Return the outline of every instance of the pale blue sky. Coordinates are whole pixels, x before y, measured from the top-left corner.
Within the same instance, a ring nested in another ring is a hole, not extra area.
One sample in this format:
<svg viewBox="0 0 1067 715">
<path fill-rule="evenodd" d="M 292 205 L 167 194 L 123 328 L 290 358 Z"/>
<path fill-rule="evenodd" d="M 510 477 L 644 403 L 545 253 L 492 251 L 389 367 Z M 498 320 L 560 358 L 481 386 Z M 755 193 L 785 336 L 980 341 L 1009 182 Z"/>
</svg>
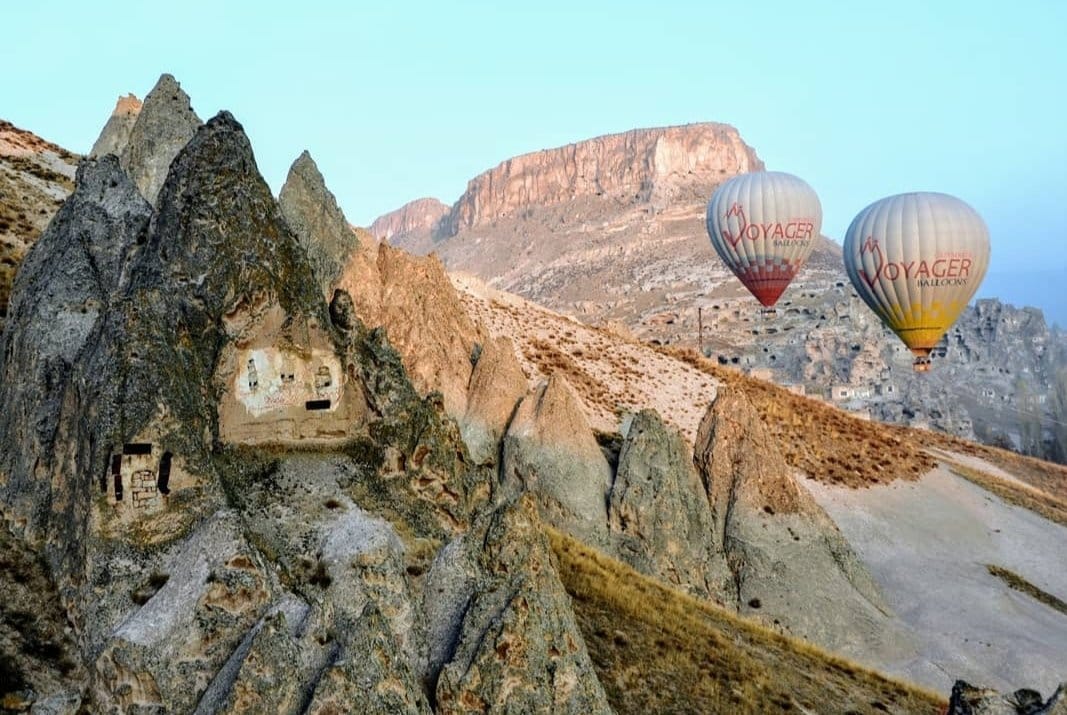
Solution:
<svg viewBox="0 0 1067 715">
<path fill-rule="evenodd" d="M 492 2 L 436 3 L 257 3 L 5 2 L 1 13 L 0 116 L 76 151 L 87 151 L 120 93 L 144 94 L 164 70 L 177 76 L 205 120 L 223 107 L 232 111 L 250 134 L 262 172 L 276 190 L 299 151 L 309 148 L 351 221 L 363 224 L 413 198 L 429 195 L 451 204 L 465 188 L 465 180 L 513 155 L 629 128 L 712 120 L 733 123 L 770 168 L 798 173 L 816 188 L 825 210 L 824 232 L 839 240 L 853 215 L 877 197 L 909 190 L 938 190 L 958 195 L 976 207 L 990 225 L 999 294 L 1023 302 L 1037 279 L 1007 279 L 1011 276 L 1045 270 L 1046 310 L 1067 302 L 1067 289 L 1049 292 L 1048 281 L 1067 281 L 1067 44 L 1067 2 L 910 2 L 561 2 L 542 0 L 523 4 Z"/>
</svg>

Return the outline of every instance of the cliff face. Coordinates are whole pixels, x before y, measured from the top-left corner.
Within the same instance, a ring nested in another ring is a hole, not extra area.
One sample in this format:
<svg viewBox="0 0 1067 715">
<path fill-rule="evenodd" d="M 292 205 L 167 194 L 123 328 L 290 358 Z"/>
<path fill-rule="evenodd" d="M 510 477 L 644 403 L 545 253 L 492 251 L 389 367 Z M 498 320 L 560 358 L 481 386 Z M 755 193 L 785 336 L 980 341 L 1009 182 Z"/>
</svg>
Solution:
<svg viewBox="0 0 1067 715">
<path fill-rule="evenodd" d="M 725 176 L 761 169 L 763 164 L 734 128 L 725 124 L 703 123 L 682 126 L 633 130 L 515 157 L 472 179 L 441 227 L 446 236 L 501 218 L 513 217 L 526 206 L 546 206 L 586 196 L 632 196 L 641 201 L 661 202 L 688 186 L 700 186 L 717 183 Z"/>
<path fill-rule="evenodd" d="M 395 210 L 379 217 L 369 226 L 369 231 L 378 238 L 384 240 L 389 240 L 398 235 L 405 235 L 424 232 L 428 234 L 433 232 L 442 218 L 449 214 L 451 208 L 435 198 L 421 198 L 410 202 Z"/>
</svg>

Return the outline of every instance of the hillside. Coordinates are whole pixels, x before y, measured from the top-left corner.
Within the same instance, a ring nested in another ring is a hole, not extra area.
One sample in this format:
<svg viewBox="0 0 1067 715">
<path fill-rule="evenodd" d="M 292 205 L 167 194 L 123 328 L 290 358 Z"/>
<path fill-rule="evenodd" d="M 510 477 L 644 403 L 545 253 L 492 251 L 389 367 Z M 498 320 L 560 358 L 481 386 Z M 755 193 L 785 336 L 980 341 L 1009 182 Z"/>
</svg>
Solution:
<svg viewBox="0 0 1067 715">
<path fill-rule="evenodd" d="M 0 118 L 0 329 L 2 329 L 15 273 L 26 252 L 50 220 L 58 207 L 72 190 L 75 167 L 78 157 L 70 152 Z"/>
<path fill-rule="evenodd" d="M 943 713 L 945 700 L 933 693 L 899 681 L 895 681 L 796 640 L 792 640 L 721 609 L 673 591 L 561 533 L 549 532 L 562 581 L 572 598 L 578 622 L 612 706 L 619 713 L 682 712 L 778 713 L 797 712 L 842 713 Z"/>
<path fill-rule="evenodd" d="M 416 253 L 436 253 L 451 271 L 473 274 L 488 284 L 592 325 L 621 324 L 641 340 L 697 349 L 720 362 L 834 402 L 859 415 L 890 423 L 924 427 L 1045 458 L 1067 460 L 1067 418 L 1067 337 L 1050 329 L 1039 311 L 984 299 L 969 307 L 935 355 L 936 369 L 929 375 L 915 376 L 907 352 L 850 289 L 837 243 L 821 237 L 807 265 L 780 301 L 777 316 L 765 316 L 715 254 L 705 233 L 704 214 L 707 198 L 724 178 L 764 166 L 735 130 L 721 125 L 690 125 L 662 130 L 638 130 L 637 137 L 668 131 L 705 163 L 692 171 L 666 150 L 661 165 L 647 160 L 660 142 L 621 141 L 631 135 L 612 135 L 511 159 L 475 178 L 447 214 L 442 203 L 424 199 L 378 219 L 379 236 Z M 596 159 L 576 166 L 572 157 L 589 155 Z"/>
</svg>

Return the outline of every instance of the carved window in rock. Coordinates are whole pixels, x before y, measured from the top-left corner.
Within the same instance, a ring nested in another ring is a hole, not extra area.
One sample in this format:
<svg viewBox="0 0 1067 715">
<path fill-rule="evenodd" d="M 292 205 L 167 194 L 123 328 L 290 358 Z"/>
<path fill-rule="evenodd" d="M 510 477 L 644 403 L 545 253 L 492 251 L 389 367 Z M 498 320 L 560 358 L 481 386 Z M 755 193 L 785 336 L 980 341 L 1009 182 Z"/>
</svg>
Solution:
<svg viewBox="0 0 1067 715">
<path fill-rule="evenodd" d="M 111 460 L 111 472 L 116 501 L 121 501 L 123 496 L 123 489 L 121 472 L 122 460 L 122 454 L 118 453 L 112 455 Z"/>
<path fill-rule="evenodd" d="M 161 501 L 160 494 L 166 495 L 170 493 L 169 483 L 173 461 L 173 453 L 165 452 L 157 462 L 153 457 L 153 445 L 149 443 L 127 443 L 122 445 L 121 451 L 112 452 L 110 459 L 110 474 L 113 485 L 115 503 L 127 501 L 135 508 L 144 509 L 159 505 Z"/>
<path fill-rule="evenodd" d="M 331 387 L 333 383 L 332 376 L 330 369 L 327 365 L 321 365 L 316 372 L 314 385 L 315 387 L 316 394 L 321 395 L 323 392 Z"/>
<path fill-rule="evenodd" d="M 248 384 L 250 392 L 254 393 L 257 392 L 259 384 L 258 373 L 254 359 L 250 358 L 247 363 Z"/>
<path fill-rule="evenodd" d="M 167 495 L 170 493 L 169 482 L 172 466 L 172 453 L 168 451 L 163 454 L 160 462 L 157 480 L 157 488 L 160 494 Z"/>
</svg>

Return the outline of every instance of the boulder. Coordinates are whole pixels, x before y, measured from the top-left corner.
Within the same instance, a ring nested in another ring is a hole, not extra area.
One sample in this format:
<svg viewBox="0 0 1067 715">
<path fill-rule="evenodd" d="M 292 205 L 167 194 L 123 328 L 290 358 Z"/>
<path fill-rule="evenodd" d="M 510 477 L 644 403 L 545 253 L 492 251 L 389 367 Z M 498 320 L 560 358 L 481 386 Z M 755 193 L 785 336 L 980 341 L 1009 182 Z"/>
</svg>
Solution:
<svg viewBox="0 0 1067 715">
<path fill-rule="evenodd" d="M 947 715 L 1067 715 L 1067 683 L 1061 684 L 1046 702 L 1039 693 L 1029 689 L 1020 689 L 1008 695 L 1003 695 L 992 689 L 976 687 L 962 680 L 957 680 L 952 689 Z"/>
</svg>

